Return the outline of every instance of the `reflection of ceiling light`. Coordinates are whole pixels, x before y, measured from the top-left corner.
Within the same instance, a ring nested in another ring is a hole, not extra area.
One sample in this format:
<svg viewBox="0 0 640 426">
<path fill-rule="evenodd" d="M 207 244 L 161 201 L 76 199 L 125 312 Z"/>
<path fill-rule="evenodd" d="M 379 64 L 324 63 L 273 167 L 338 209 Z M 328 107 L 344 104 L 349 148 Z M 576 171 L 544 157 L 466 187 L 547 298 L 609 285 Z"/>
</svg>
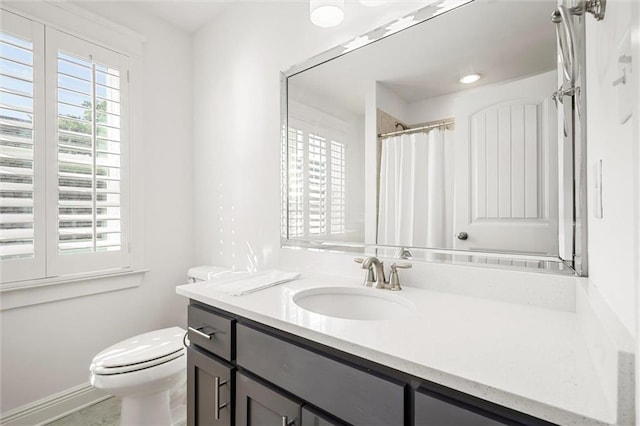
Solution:
<svg viewBox="0 0 640 426">
<path fill-rule="evenodd" d="M 387 32 L 383 35 L 385 37 L 409 27 L 416 23 L 413 15 L 409 15 L 411 16 L 404 17 L 394 22 L 386 28 Z"/>
<path fill-rule="evenodd" d="M 310 20 L 316 25 L 323 28 L 327 28 L 335 26 L 341 23 L 344 17 L 344 0 L 310 0 L 309 4 L 310 6 Z"/>
<path fill-rule="evenodd" d="M 372 40 L 366 35 L 364 36 L 358 37 L 352 40 L 346 44 L 344 46 L 345 49 L 344 53 L 345 53 L 349 51 L 354 50 L 367 44 L 374 40 Z"/>
<path fill-rule="evenodd" d="M 372 7 L 374 7 L 382 5 L 389 2 L 387 1 L 389 0 L 360 0 L 360 3 L 365 6 Z"/>
<path fill-rule="evenodd" d="M 475 82 L 479 80 L 481 78 L 480 74 L 468 74 L 470 75 L 466 75 L 460 78 L 460 83 L 466 84 L 470 84 Z"/>
</svg>

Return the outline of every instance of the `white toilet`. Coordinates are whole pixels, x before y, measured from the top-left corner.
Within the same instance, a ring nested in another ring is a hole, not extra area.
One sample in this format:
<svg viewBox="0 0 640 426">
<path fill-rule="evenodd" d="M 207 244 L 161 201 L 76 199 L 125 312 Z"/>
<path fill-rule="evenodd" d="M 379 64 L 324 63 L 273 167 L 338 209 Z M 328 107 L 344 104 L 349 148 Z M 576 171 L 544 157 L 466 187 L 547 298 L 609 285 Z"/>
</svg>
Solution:
<svg viewBox="0 0 640 426">
<path fill-rule="evenodd" d="M 122 398 L 121 425 L 126 426 L 141 425 L 168 426 L 184 423 L 186 419 L 186 353 L 183 341 L 186 331 L 179 327 L 171 327 L 138 335 L 112 345 L 95 356 L 90 367 L 90 381 L 93 386 L 109 394 Z M 217 267 L 198 267 L 189 269 L 188 278 L 190 282 L 203 281 L 208 279 L 214 274 L 225 270 Z"/>
</svg>

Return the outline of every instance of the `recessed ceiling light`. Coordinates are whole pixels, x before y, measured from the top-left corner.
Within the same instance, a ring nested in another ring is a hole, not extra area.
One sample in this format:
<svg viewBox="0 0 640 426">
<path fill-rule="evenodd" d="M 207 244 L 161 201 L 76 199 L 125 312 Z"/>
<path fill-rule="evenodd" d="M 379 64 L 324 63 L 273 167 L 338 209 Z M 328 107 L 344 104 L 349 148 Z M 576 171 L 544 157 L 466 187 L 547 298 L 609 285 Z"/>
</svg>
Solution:
<svg viewBox="0 0 640 426">
<path fill-rule="evenodd" d="M 473 73 L 475 74 L 464 75 L 466 76 L 461 77 L 459 81 L 464 84 L 469 84 L 473 83 L 477 81 L 481 78 L 480 74 L 479 74 Z"/>
<path fill-rule="evenodd" d="M 310 0 L 309 4 L 310 6 L 310 20 L 316 25 L 323 28 L 333 27 L 341 23 L 344 17 L 344 0 Z"/>
</svg>

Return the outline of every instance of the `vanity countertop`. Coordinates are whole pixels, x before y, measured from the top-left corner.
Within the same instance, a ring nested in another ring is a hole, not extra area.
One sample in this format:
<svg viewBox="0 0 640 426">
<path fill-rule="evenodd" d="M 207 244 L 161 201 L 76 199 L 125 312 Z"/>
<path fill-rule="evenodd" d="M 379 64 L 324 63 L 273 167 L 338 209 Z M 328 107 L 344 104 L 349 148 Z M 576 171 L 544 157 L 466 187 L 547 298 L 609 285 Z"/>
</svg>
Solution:
<svg viewBox="0 0 640 426">
<path fill-rule="evenodd" d="M 575 313 L 433 291 L 405 286 L 402 291 L 393 293 L 414 303 L 418 309 L 405 319 L 373 321 L 341 319 L 312 313 L 297 306 L 292 299 L 293 294 L 308 288 L 337 286 L 361 287 L 351 278 L 304 274 L 301 279 L 242 296 L 229 296 L 215 290 L 215 285 L 202 282 L 177 287 L 178 294 L 261 323 L 466 393 L 561 425 L 615 424 L 615 405 L 607 399 L 591 362 L 586 342 L 581 331 L 579 317 Z"/>
</svg>

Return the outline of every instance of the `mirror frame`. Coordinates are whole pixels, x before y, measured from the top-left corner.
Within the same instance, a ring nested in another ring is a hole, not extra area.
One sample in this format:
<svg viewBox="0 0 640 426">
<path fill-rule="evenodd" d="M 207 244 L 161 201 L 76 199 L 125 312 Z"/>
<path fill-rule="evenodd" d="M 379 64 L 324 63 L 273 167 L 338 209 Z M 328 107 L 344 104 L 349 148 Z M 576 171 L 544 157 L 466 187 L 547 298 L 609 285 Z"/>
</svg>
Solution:
<svg viewBox="0 0 640 426">
<path fill-rule="evenodd" d="M 586 96 L 584 88 L 585 50 L 585 29 L 583 16 L 575 17 L 575 33 L 578 37 L 577 50 L 579 75 L 576 81 L 577 96 L 574 96 L 573 129 L 574 142 L 572 147 L 573 157 L 564 165 L 573 171 L 573 181 L 565 183 L 564 187 L 572 190 L 573 205 L 564 214 L 569 219 L 564 228 L 565 232 L 562 236 L 566 244 L 574 249 L 565 260 L 556 254 L 544 256 L 510 252 L 490 251 L 485 252 L 450 249 L 403 247 L 361 243 L 288 238 L 288 165 L 287 161 L 288 145 L 288 78 L 385 38 L 423 23 L 440 15 L 482 0 L 441 0 L 394 21 L 413 19 L 410 24 L 400 30 L 386 35 L 389 23 L 355 38 L 368 37 L 367 43 L 355 49 L 345 50 L 344 44 L 338 45 L 295 65 L 280 73 L 281 149 L 281 247 L 286 248 L 371 255 L 389 258 L 400 257 L 401 250 L 408 249 L 415 253 L 420 253 L 425 259 L 412 258 L 411 261 L 443 262 L 467 265 L 496 267 L 502 269 L 522 269 L 530 271 L 568 275 L 587 276 L 587 198 L 586 175 L 586 123 L 580 111 L 586 111 Z M 509 261 L 538 262 L 540 266 L 515 267 L 509 265 Z M 448 261 L 428 259 L 443 255 Z M 551 19 L 549 30 L 553 30 Z"/>
</svg>

